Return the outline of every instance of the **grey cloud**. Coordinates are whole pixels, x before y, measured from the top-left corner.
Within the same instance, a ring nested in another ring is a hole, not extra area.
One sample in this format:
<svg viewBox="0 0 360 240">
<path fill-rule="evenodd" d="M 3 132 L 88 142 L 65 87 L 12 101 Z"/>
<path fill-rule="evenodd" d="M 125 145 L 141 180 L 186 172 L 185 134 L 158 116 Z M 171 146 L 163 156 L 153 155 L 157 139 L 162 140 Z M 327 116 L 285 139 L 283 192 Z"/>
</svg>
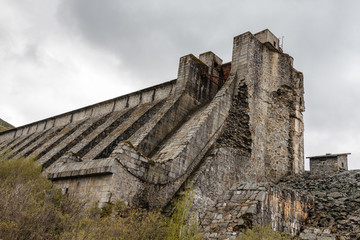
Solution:
<svg viewBox="0 0 360 240">
<path fill-rule="evenodd" d="M 89 87 L 99 82 L 87 83 L 89 93 L 70 96 L 73 92 L 57 83 L 42 79 L 36 79 L 42 70 L 47 71 L 49 75 L 63 73 L 64 85 L 77 87 L 81 84 L 65 79 L 71 74 L 75 80 L 77 68 L 84 62 L 59 62 L 46 56 L 47 47 L 42 44 L 47 41 L 48 46 L 61 45 L 61 40 L 56 40 L 56 34 L 72 38 L 84 45 L 86 49 L 90 48 L 117 59 L 120 63 L 118 69 L 110 71 L 128 71 L 134 88 L 141 88 L 176 78 L 179 57 L 191 53 L 198 54 L 211 50 L 226 61 L 231 61 L 232 41 L 233 37 L 246 31 L 256 32 L 268 28 L 279 37 L 284 36 L 284 50 L 295 58 L 294 66 L 305 74 L 306 107 L 305 118 L 306 138 L 306 154 L 311 155 L 344 150 L 342 143 L 346 142 L 350 149 L 344 151 L 354 152 L 351 158 L 360 158 L 360 152 L 356 148 L 360 133 L 360 112 L 357 105 L 360 101 L 360 76 L 358 68 L 360 64 L 360 20 L 358 12 L 360 2 L 355 0 L 340 1 L 334 0 L 293 1 L 283 0 L 231 0 L 223 1 L 201 0 L 197 1 L 179 0 L 172 1 L 158 0 L 151 1 L 145 0 L 109 0 L 105 1 L 89 0 L 59 0 L 59 4 L 27 1 L 23 3 L 11 1 L 11 5 L 17 5 L 21 10 L 18 17 L 25 22 L 29 19 L 35 19 L 26 34 L 21 53 L 8 51 L 10 44 L 8 26 L 0 22 L 0 48 L 7 50 L 8 55 L 0 55 L 3 62 L 9 60 L 8 56 L 18 57 L 19 66 L 35 66 L 38 72 L 33 76 L 29 76 L 32 70 L 19 70 L 20 74 L 14 74 L 6 80 L 12 82 L 11 87 L 13 95 L 29 99 L 33 98 L 23 90 L 37 83 L 42 89 L 59 88 L 58 94 L 68 100 L 60 106 L 53 107 L 44 105 L 42 114 L 41 110 L 30 112 L 32 101 L 17 105 L 23 114 L 49 116 L 65 110 L 71 110 L 71 99 L 92 103 L 87 97 L 93 95 L 98 95 L 99 89 Z M 52 32 L 54 17 L 62 27 L 57 33 Z M 112 88 L 121 88 L 125 83 L 120 81 L 114 82 Z M 47 9 L 56 9 L 56 16 L 52 16 Z M 103 72 L 104 78 L 109 78 L 108 72 Z M 56 75 L 56 81 L 63 78 Z M 114 96 L 105 96 L 103 100 Z"/>
<path fill-rule="evenodd" d="M 94 47 L 101 48 L 109 52 L 118 56 L 126 66 L 133 70 L 140 78 L 153 78 L 159 75 L 159 69 L 176 69 L 179 55 L 184 55 L 188 52 L 182 52 L 181 47 L 189 48 L 201 43 L 200 38 L 201 32 L 186 26 L 197 18 L 197 15 L 180 17 L 177 11 L 178 6 L 183 4 L 168 3 L 169 9 L 164 9 L 159 7 L 159 1 L 152 2 L 146 1 L 108 1 L 104 2 L 94 1 L 63 1 L 58 14 L 60 21 L 68 25 L 73 25 L 72 29 L 81 33 L 87 41 L 91 43 Z M 169 70 L 163 72 L 164 77 L 169 77 Z M 176 76 L 176 70 L 172 70 L 172 78 Z M 159 81 L 171 80 L 166 78 Z M 189 15 L 193 14 L 190 10 Z"/>
</svg>

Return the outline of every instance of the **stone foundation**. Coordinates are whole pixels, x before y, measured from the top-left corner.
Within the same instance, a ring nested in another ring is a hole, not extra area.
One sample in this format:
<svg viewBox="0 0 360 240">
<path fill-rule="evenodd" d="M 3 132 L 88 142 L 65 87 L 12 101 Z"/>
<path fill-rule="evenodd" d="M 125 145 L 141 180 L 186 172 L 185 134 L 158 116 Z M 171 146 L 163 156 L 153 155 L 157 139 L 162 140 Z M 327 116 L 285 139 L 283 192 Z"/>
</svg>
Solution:
<svg viewBox="0 0 360 240">
<path fill-rule="evenodd" d="M 199 190 L 195 190 L 194 208 L 199 211 L 199 220 L 202 231 L 205 233 L 205 239 L 235 239 L 242 231 L 255 225 L 270 225 L 274 230 L 278 230 L 290 233 L 294 235 L 299 233 L 302 225 L 307 217 L 307 212 L 312 208 L 314 203 L 312 197 L 289 189 L 283 189 L 271 183 L 239 183 L 234 185 L 227 191 L 217 198 L 216 202 L 211 199 L 203 198 L 203 194 Z"/>
</svg>

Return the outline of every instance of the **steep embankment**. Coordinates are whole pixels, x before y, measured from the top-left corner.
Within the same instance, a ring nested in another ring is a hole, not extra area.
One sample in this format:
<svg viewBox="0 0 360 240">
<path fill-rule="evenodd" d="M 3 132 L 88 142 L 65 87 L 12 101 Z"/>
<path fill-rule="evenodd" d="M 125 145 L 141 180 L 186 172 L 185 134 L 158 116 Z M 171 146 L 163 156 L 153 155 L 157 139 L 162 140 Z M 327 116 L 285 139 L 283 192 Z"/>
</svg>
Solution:
<svg viewBox="0 0 360 240">
<path fill-rule="evenodd" d="M 360 239 L 360 170 L 352 170 L 324 176 L 312 176 L 307 173 L 303 175 L 291 176 L 285 178 L 281 180 L 280 185 L 285 185 L 299 191 L 313 195 L 315 198 L 315 208 L 310 211 L 308 223 L 304 228 L 303 239 L 318 239 L 316 238 L 311 238 L 311 235 L 317 235 L 323 232 L 331 233 L 332 236 L 341 236 L 347 239 Z M 310 238 L 305 238 L 307 234 Z"/>
<path fill-rule="evenodd" d="M 15 127 L 13 126 L 0 118 L 0 132 L 5 131 L 9 129 L 11 129 Z"/>
</svg>

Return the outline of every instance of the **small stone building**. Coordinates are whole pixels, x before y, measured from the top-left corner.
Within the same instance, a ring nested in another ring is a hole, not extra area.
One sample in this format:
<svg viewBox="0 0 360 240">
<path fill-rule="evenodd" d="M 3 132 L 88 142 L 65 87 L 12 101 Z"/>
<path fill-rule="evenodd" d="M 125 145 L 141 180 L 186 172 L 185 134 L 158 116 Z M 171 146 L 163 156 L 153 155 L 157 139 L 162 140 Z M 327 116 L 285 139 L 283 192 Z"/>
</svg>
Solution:
<svg viewBox="0 0 360 240">
<path fill-rule="evenodd" d="M 324 174 L 331 173 L 343 170 L 348 170 L 348 161 L 347 156 L 351 154 L 352 153 L 346 153 L 334 154 L 328 153 L 324 155 L 307 157 L 310 161 L 310 172 L 315 175 L 318 174 Z"/>
</svg>

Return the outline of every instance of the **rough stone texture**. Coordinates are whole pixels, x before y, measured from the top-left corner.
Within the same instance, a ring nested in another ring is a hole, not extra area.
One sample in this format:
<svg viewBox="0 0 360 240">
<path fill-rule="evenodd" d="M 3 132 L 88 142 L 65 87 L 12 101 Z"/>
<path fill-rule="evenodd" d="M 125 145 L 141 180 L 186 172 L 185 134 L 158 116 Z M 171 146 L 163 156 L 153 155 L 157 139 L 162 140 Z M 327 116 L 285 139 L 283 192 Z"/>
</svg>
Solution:
<svg viewBox="0 0 360 240">
<path fill-rule="evenodd" d="M 180 58 L 178 77 L 172 81 L 97 104 L 0 133 L 0 154 L 19 157 L 37 156 L 45 174 L 68 194 L 93 202 L 99 202 L 100 205 L 118 200 L 148 207 L 165 207 L 187 183 L 192 183 L 201 225 L 209 238 L 235 237 L 244 226 L 256 224 L 271 224 L 273 228 L 297 234 L 311 204 L 311 198 L 293 191 L 279 188 L 269 183 L 256 185 L 261 182 L 274 182 L 287 174 L 303 172 L 303 126 L 302 113 L 304 109 L 302 74 L 294 69 L 292 57 L 282 52 L 274 35 L 266 30 L 255 35 L 248 32 L 234 38 L 232 62 L 223 64 L 220 58 L 211 52 L 202 53 L 198 59 L 191 54 Z M 209 211 L 215 216 L 207 216 Z"/>
<path fill-rule="evenodd" d="M 307 217 L 307 212 L 313 205 L 313 198 L 289 189 L 283 189 L 271 183 L 251 183 L 247 182 L 243 183 L 234 184 L 230 189 L 215 197 L 205 199 L 195 192 L 194 208 L 196 208 L 199 214 L 199 222 L 206 239 L 235 239 L 245 228 L 250 228 L 254 225 L 268 224 L 271 223 L 272 228 L 291 233 L 294 235 L 298 233 L 303 223 Z"/>
<path fill-rule="evenodd" d="M 331 234 L 331 230 L 327 228 L 318 228 L 310 227 L 305 229 L 300 233 L 299 238 L 303 240 L 337 240 L 338 238 L 333 234 Z"/>
<path fill-rule="evenodd" d="M 280 185 L 283 186 L 289 187 L 300 192 L 310 194 L 315 197 L 315 206 L 309 213 L 309 218 L 303 234 L 299 236 L 309 235 L 306 229 L 310 228 L 327 229 L 332 233 L 332 236 L 343 237 L 343 239 L 360 239 L 360 170 L 351 170 L 319 177 L 308 173 L 301 175 L 290 176 L 281 180 Z M 312 239 L 303 237 L 302 239 Z"/>
<path fill-rule="evenodd" d="M 277 51 L 273 51 L 260 43 L 252 34 L 246 33 L 234 38 L 233 56 L 231 74 L 237 74 L 238 80 L 235 97 L 222 134 L 218 140 L 218 147 L 231 147 L 241 149 L 244 161 L 243 165 L 249 167 L 243 172 L 247 172 L 253 176 L 242 175 L 244 180 L 259 181 L 276 181 L 282 176 L 292 172 L 299 173 L 303 171 L 303 130 L 302 111 L 304 111 L 303 90 L 303 83 L 302 74 L 292 67 L 292 57 Z M 236 123 L 241 120 L 241 124 Z"/>
</svg>

